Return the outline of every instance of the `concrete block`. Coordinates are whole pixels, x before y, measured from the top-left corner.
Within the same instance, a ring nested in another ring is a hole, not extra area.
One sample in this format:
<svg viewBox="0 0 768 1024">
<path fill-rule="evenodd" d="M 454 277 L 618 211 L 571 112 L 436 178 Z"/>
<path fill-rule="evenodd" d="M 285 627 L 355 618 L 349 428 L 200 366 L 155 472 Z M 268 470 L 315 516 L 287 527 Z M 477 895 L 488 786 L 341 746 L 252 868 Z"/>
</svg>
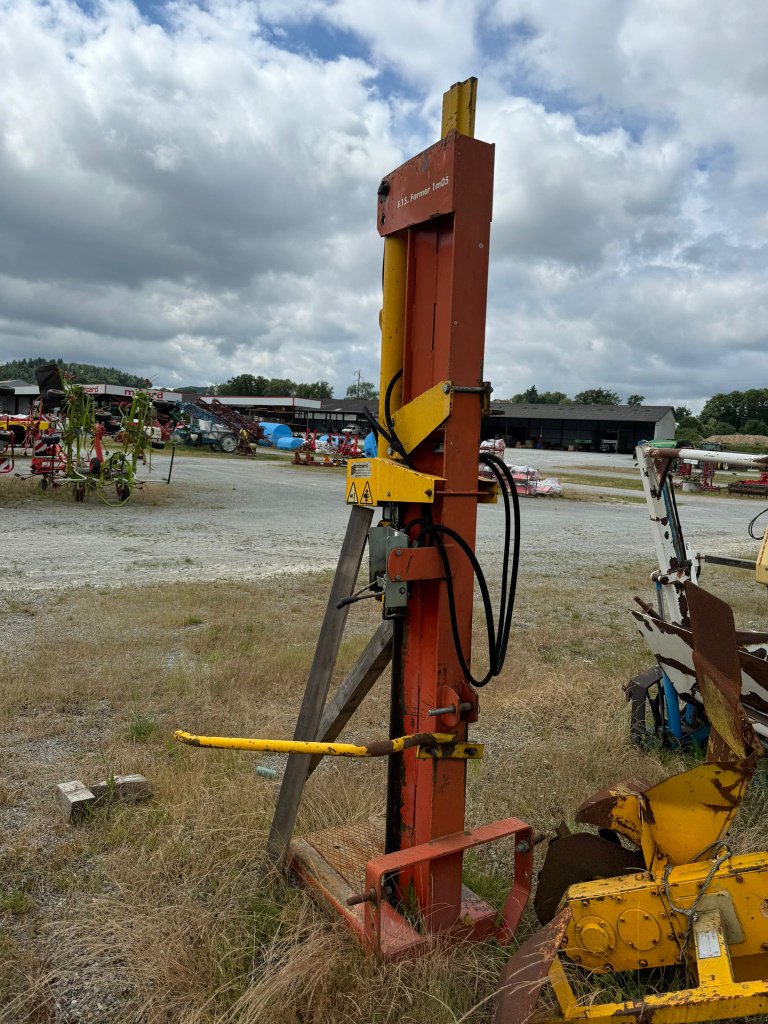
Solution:
<svg viewBox="0 0 768 1024">
<path fill-rule="evenodd" d="M 75 823 L 84 817 L 95 802 L 94 793 L 80 780 L 58 784 L 56 788 L 57 802 L 67 821 L 71 823 Z"/>
<path fill-rule="evenodd" d="M 103 780 L 93 784 L 90 788 L 95 798 L 96 803 L 103 803 L 110 798 L 122 802 L 138 802 L 151 798 L 152 794 L 148 782 L 144 776 L 137 774 L 115 776 L 109 780 Z"/>
</svg>

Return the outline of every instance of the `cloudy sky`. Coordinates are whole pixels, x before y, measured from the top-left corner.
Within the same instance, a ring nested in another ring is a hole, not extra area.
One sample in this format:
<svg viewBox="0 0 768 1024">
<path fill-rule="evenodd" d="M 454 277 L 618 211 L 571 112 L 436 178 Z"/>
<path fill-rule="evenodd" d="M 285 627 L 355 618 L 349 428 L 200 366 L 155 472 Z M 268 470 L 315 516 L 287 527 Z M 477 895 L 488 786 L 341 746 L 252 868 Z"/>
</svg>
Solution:
<svg viewBox="0 0 768 1024">
<path fill-rule="evenodd" d="M 219 382 L 239 372 L 331 381 L 340 395 L 357 372 L 377 380 L 381 244 L 375 230 L 375 192 L 382 175 L 438 138 L 442 91 L 473 73 L 480 79 L 476 135 L 497 145 L 486 368 L 499 398 L 535 385 L 568 393 L 598 385 L 646 396 L 647 402 L 698 405 L 713 392 L 768 385 L 768 4 L 761 0 L 499 0 L 214 0 L 204 5 L 175 0 L 0 1 L 0 360 L 39 355 L 116 365 L 168 385 Z"/>
</svg>

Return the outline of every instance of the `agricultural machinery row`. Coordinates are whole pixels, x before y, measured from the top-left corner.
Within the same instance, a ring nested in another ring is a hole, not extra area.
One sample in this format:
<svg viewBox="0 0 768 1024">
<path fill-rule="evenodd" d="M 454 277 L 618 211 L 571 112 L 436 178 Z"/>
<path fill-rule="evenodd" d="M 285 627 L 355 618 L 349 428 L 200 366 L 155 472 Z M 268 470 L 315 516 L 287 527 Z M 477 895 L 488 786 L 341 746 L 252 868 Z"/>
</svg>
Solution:
<svg viewBox="0 0 768 1024">
<path fill-rule="evenodd" d="M 136 390 L 130 398 L 108 408 L 99 408 L 85 386 L 66 382 L 56 363 L 37 368 L 36 375 L 41 395 L 24 415 L 0 415 L 0 474 L 40 481 L 41 490 L 63 486 L 70 487 L 75 501 L 82 502 L 92 493 L 108 505 L 124 505 L 142 483 L 137 478 L 138 466 L 151 464 L 152 447 L 162 447 L 164 431 L 147 390 Z M 31 456 L 22 473 L 16 457 Z"/>
</svg>

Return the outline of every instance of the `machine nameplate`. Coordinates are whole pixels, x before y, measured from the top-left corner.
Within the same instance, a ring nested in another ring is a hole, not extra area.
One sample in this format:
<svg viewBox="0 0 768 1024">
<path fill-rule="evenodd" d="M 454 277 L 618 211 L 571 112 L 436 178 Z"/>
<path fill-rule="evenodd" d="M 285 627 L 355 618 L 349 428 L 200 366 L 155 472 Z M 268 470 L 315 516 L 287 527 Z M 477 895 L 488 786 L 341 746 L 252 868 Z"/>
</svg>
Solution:
<svg viewBox="0 0 768 1024">
<path fill-rule="evenodd" d="M 369 461 L 356 461 L 351 464 L 349 474 L 351 478 L 369 478 L 371 475 L 371 465 Z"/>
<path fill-rule="evenodd" d="M 719 957 L 721 952 L 718 934 L 715 929 L 709 929 L 696 934 L 697 954 L 699 959 L 709 959 Z"/>
</svg>

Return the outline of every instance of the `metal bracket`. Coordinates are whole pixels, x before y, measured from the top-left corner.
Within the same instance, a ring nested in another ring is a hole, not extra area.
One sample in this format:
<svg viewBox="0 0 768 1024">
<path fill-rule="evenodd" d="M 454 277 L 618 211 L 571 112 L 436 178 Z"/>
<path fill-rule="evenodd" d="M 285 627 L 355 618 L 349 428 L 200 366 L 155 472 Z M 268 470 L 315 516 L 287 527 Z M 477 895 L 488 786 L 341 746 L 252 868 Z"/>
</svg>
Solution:
<svg viewBox="0 0 768 1024">
<path fill-rule="evenodd" d="M 393 460 L 373 458 L 352 460 L 347 464 L 346 503 L 352 505 L 358 504 L 372 506 L 391 503 L 418 504 L 428 504 L 433 502 L 437 482 L 442 482 L 442 478 L 414 471 Z"/>
<path fill-rule="evenodd" d="M 388 573 L 389 559 L 395 552 L 399 553 L 408 548 L 410 542 L 408 535 L 389 526 L 376 526 L 369 531 L 369 579 L 380 587 L 383 595 L 383 612 L 385 618 L 400 614 L 408 600 L 408 584 L 406 580 L 397 579 Z"/>
<path fill-rule="evenodd" d="M 455 743 L 439 744 L 432 746 L 421 746 L 417 748 L 417 757 L 422 760 L 434 759 L 473 760 L 483 759 L 484 745 L 480 743 L 457 742 Z"/>
</svg>

